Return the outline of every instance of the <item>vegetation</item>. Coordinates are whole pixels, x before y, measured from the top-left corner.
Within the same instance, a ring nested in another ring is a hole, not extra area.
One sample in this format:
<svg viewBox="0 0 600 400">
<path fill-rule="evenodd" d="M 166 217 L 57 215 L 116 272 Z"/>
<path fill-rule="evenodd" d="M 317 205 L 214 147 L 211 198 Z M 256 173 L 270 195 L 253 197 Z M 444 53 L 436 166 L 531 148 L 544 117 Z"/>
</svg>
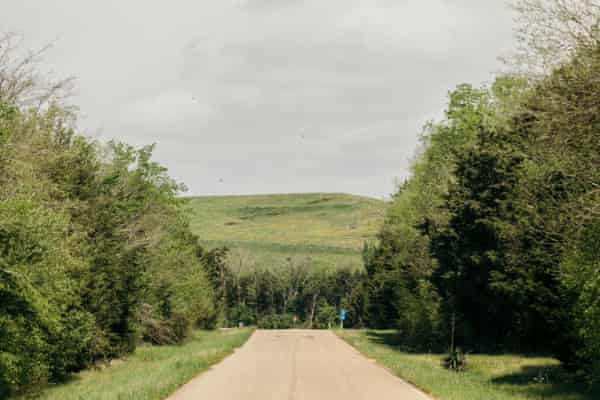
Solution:
<svg viewBox="0 0 600 400">
<path fill-rule="evenodd" d="M 192 213 L 191 227 L 193 232 L 201 238 L 201 242 L 206 248 L 229 247 L 232 259 L 232 268 L 250 269 L 257 266 L 262 268 L 275 269 L 286 266 L 288 256 L 297 259 L 310 259 L 313 267 L 331 269 L 340 267 L 356 269 L 362 269 L 361 250 L 365 241 L 373 241 L 384 216 L 385 202 L 364 197 L 341 194 L 316 194 L 295 194 L 240 196 L 215 196 L 190 198 Z"/>
<path fill-rule="evenodd" d="M 196 375 L 222 359 L 244 343 L 253 331 L 249 329 L 221 331 L 195 331 L 183 344 L 174 346 L 139 346 L 134 353 L 121 360 L 116 360 L 104 367 L 78 373 L 71 378 L 68 383 L 47 389 L 33 398 L 43 400 L 77 400 L 81 399 L 98 400 L 126 399 L 145 400 L 162 400 Z"/>
<path fill-rule="evenodd" d="M 198 197 L 190 199 L 193 216 L 191 227 L 203 239 L 202 244 L 213 249 L 207 255 L 210 261 L 205 264 L 215 267 L 209 274 L 225 326 L 236 326 L 240 323 L 266 328 L 326 328 L 339 324 L 339 310 L 343 307 L 349 311 L 346 326 L 364 326 L 364 291 L 361 250 L 365 241 L 373 241 L 377 226 L 381 223 L 384 210 L 384 202 L 363 197 L 340 194 L 289 194 L 281 195 Z"/>
<path fill-rule="evenodd" d="M 287 258 L 286 265 L 275 270 L 270 268 L 253 265 L 241 269 L 237 262 L 232 265 L 227 248 L 215 248 L 204 254 L 209 279 L 212 284 L 219 309 L 219 313 L 224 319 L 222 323 L 229 326 L 252 325 L 267 329 L 308 328 L 328 328 L 337 322 L 339 308 L 345 308 L 350 311 L 349 326 L 363 326 L 365 293 L 364 288 L 365 275 L 361 272 L 346 268 L 330 269 L 318 269 L 313 266 L 310 259 L 297 260 L 291 257 Z"/>
<path fill-rule="evenodd" d="M 11 36 L 0 37 L 0 396 L 23 393 L 101 362 L 130 355 L 141 342 L 165 345 L 183 342 L 193 327 L 252 324 L 267 328 L 334 326 L 340 307 L 349 310 L 346 326 L 396 329 L 394 350 L 374 340 L 389 342 L 389 333 L 345 334 L 347 339 L 411 380 L 444 398 L 587 398 L 567 380 L 584 381 L 592 394 L 600 381 L 600 101 L 600 3 L 596 0 L 524 0 L 517 2 L 520 47 L 511 71 L 498 76 L 491 85 L 478 88 L 464 83 L 451 92 L 443 119 L 426 124 L 409 179 L 400 185 L 383 217 L 383 202 L 354 196 L 323 194 L 230 197 L 180 198 L 183 187 L 169 177 L 165 168 L 152 161 L 152 146 L 137 149 L 122 143 L 97 143 L 77 133 L 75 111 L 62 100 L 69 81 L 47 82 L 34 73 L 35 55 L 15 59 Z M 514 352 L 552 355 L 547 358 L 484 356 Z M 446 365 L 463 373 L 446 372 L 439 364 L 447 350 Z M 428 352 L 435 356 L 416 355 L 409 352 Z M 371 241 L 378 226 L 377 241 Z"/>
<path fill-rule="evenodd" d="M 67 82 L 46 83 L 35 72 L 35 55 L 18 58 L 13 36 L 0 36 L 0 397 L 31 390 L 50 382 L 62 381 L 74 372 L 99 362 L 130 354 L 143 338 L 156 343 L 176 343 L 184 339 L 192 326 L 214 326 L 217 319 L 214 294 L 206 273 L 204 251 L 190 230 L 185 203 L 178 196 L 183 187 L 167 176 L 166 169 L 151 160 L 152 146 L 136 149 L 122 143 L 97 143 L 77 133 L 74 111 L 61 101 Z"/>
<path fill-rule="evenodd" d="M 468 356 L 469 363 L 467 371 L 460 373 L 453 372 L 440 367 L 441 354 L 407 352 L 400 349 L 396 331 L 368 331 L 345 330 L 335 332 L 341 337 L 368 357 L 374 359 L 393 373 L 414 384 L 437 399 L 444 400 L 542 400 L 590 400 L 598 398 L 600 393 L 587 390 L 585 386 L 572 381 L 573 377 L 564 371 L 557 360 L 546 357 L 509 354 L 473 354 Z"/>
<path fill-rule="evenodd" d="M 451 361 L 456 358 L 458 346 L 470 352 L 544 352 L 560 358 L 564 367 L 593 384 L 600 382 L 600 357 L 599 300 L 600 142 L 598 98 L 600 65 L 600 3 L 591 0 L 553 1 L 528 0 L 517 3 L 523 25 L 518 35 L 522 46 L 517 60 L 524 61 L 514 73 L 499 76 L 491 86 L 479 88 L 463 84 L 450 94 L 444 120 L 427 124 L 410 178 L 397 191 L 379 235 L 379 243 L 366 251 L 367 326 L 398 329 L 405 349 L 441 352 L 449 349 Z"/>
</svg>

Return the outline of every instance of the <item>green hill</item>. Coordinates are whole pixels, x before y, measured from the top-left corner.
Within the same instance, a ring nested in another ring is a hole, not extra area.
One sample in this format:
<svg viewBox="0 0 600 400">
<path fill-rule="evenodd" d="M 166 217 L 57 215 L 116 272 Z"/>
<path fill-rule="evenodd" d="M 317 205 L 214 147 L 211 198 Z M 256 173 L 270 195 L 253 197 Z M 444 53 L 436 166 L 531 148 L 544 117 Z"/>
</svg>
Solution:
<svg viewBox="0 0 600 400">
<path fill-rule="evenodd" d="M 343 194 L 313 194 L 287 194 L 240 196 L 211 196 L 190 198 L 190 204 L 193 212 L 192 229 L 200 238 L 203 244 L 209 248 L 226 245 L 232 249 L 233 258 L 237 253 L 244 263 L 253 263 L 268 267 L 277 267 L 284 264 L 288 257 L 299 258 L 310 258 L 314 266 L 325 267 L 347 266 L 362 267 L 361 250 L 365 241 L 373 241 L 383 219 L 385 203 L 379 200 L 358 196 Z"/>
</svg>

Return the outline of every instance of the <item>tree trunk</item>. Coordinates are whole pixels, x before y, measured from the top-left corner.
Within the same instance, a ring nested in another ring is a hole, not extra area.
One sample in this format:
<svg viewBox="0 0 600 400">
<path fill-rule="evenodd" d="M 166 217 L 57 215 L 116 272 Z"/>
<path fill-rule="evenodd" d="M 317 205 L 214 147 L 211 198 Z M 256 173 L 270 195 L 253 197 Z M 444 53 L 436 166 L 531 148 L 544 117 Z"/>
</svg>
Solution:
<svg viewBox="0 0 600 400">
<path fill-rule="evenodd" d="M 313 324 L 316 308 L 316 303 L 318 296 L 318 294 L 313 294 L 312 303 L 311 309 L 310 318 L 309 328 L 311 329 L 313 328 Z"/>
<path fill-rule="evenodd" d="M 455 348 L 455 337 L 456 317 L 456 311 L 453 311 L 451 319 L 451 341 L 450 352 L 453 353 Z"/>
</svg>

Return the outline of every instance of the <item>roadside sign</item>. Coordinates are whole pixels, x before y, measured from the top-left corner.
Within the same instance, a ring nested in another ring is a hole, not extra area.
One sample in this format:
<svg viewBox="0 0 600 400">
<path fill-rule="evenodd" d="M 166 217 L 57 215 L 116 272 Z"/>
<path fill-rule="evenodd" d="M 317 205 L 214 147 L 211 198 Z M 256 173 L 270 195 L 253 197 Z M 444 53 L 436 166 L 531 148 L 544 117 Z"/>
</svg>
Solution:
<svg viewBox="0 0 600 400">
<path fill-rule="evenodd" d="M 342 328 L 343 330 L 344 324 L 344 320 L 346 319 L 346 315 L 347 313 L 346 309 L 342 308 L 340 311 L 340 328 Z"/>
</svg>

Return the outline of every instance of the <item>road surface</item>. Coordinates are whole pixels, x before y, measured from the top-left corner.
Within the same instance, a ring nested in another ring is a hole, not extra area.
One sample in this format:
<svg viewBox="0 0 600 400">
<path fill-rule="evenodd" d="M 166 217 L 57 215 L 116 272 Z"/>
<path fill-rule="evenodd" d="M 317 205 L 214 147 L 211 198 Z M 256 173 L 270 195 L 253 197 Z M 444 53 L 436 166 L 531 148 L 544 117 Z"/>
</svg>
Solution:
<svg viewBox="0 0 600 400">
<path fill-rule="evenodd" d="M 260 330 L 255 332 L 246 344 L 232 355 L 210 370 L 191 381 L 168 399 L 170 400 L 353 400 L 430 400 L 427 396 L 366 358 L 329 331 L 301 330 Z"/>
</svg>

